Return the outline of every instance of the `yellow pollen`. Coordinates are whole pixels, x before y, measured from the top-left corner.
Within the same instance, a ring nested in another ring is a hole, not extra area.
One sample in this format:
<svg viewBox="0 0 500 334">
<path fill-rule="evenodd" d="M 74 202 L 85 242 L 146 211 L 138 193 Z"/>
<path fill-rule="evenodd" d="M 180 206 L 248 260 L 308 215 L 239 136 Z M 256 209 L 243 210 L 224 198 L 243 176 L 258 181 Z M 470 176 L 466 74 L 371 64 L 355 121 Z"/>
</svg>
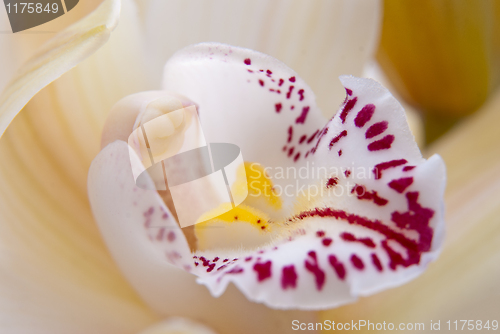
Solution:
<svg viewBox="0 0 500 334">
<path fill-rule="evenodd" d="M 195 224 L 196 229 L 204 228 L 214 223 L 219 222 L 233 223 L 234 222 L 243 222 L 248 223 L 253 226 L 263 231 L 270 232 L 269 218 L 266 214 L 256 209 L 242 204 L 237 207 L 233 208 L 230 203 L 224 203 L 216 209 L 209 214 L 219 211 L 222 213 L 220 215 L 214 218 L 204 221 L 203 216 L 198 220 L 203 222 Z"/>
</svg>

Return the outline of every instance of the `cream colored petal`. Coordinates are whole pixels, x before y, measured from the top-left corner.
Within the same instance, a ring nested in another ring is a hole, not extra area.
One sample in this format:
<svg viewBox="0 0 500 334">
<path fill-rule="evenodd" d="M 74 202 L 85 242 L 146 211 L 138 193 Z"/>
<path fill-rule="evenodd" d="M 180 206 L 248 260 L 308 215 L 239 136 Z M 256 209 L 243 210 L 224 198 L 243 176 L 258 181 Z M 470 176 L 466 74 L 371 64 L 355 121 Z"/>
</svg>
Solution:
<svg viewBox="0 0 500 334">
<path fill-rule="evenodd" d="M 319 107 L 328 118 L 334 114 L 345 96 L 345 91 L 337 79 L 339 75 L 348 74 L 360 76 L 365 62 L 372 56 L 378 36 L 381 10 L 379 1 L 366 0 L 306 1 L 274 1 L 262 0 L 234 1 L 228 0 L 206 1 L 175 1 L 151 0 L 145 14 L 146 35 L 153 71 L 157 71 L 174 52 L 188 45 L 201 42 L 220 42 L 252 49 L 268 54 L 282 61 L 297 72 L 311 87 L 316 95 Z M 160 73 L 157 73 L 157 81 L 160 81 Z"/>
<path fill-rule="evenodd" d="M 500 214 L 500 197 L 497 192 L 500 187 L 500 133 L 497 126 L 500 121 L 500 91 L 496 96 L 483 107 L 479 112 L 441 139 L 428 149 L 427 154 L 439 153 L 447 164 L 448 184 L 445 197 L 446 203 L 447 238 L 442 254 L 437 262 L 431 265 L 426 273 L 420 278 L 403 287 L 364 299 L 355 304 L 335 310 L 323 312 L 323 318 L 342 320 L 363 319 L 374 321 L 401 322 L 426 322 L 441 320 L 442 330 L 446 321 L 463 319 L 490 320 L 497 319 L 500 306 L 500 288 L 498 284 L 500 277 L 500 226 L 498 218 Z"/>
<path fill-rule="evenodd" d="M 14 120 L 0 141 L 0 332 L 15 333 L 79 334 L 98 333 L 136 333 L 157 320 L 154 314 L 141 301 L 117 268 L 102 241 L 91 214 L 86 193 L 86 177 L 91 160 L 99 150 L 101 130 L 108 111 L 115 102 L 125 95 L 146 89 L 140 66 L 141 60 L 134 4 L 124 0 L 119 24 L 106 45 L 76 67 L 40 91 Z"/>
<path fill-rule="evenodd" d="M 71 26 L 46 43 L 38 52 L 38 53 L 21 67 L 14 78 L 7 86 L 0 97 L 0 134 L 3 134 L 5 130 L 12 120 L 30 99 L 42 88 L 57 78 L 93 53 L 107 41 L 111 32 L 117 24 L 120 11 L 120 0 L 107 0 L 95 11 L 86 18 Z"/>
<path fill-rule="evenodd" d="M 145 330 L 140 332 L 139 334 L 214 334 L 216 333 L 207 327 L 197 323 L 185 318 L 171 318 L 161 322 L 150 327 Z"/>
</svg>

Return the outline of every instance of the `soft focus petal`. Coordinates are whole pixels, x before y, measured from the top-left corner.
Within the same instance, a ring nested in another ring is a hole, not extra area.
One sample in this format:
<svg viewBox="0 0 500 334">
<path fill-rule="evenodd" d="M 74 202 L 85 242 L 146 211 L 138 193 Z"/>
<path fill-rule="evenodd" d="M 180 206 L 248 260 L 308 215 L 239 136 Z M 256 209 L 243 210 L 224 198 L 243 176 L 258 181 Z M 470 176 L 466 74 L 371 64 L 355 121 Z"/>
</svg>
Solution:
<svg viewBox="0 0 500 334">
<path fill-rule="evenodd" d="M 222 293 L 229 282 L 234 282 L 250 300 L 260 301 L 271 307 L 284 308 L 319 309 L 341 305 L 354 300 L 358 295 L 367 295 L 405 283 L 422 273 L 430 262 L 438 256 L 443 240 L 443 197 L 445 172 L 442 160 L 436 155 L 426 161 L 422 159 L 407 125 L 404 111 L 388 91 L 372 80 L 341 77 L 349 95 L 344 106 L 323 130 L 311 152 L 309 160 L 317 166 L 335 167 L 328 170 L 328 181 L 320 185 L 322 192 L 300 202 L 301 209 L 284 223 L 294 232 L 253 253 L 243 253 L 228 262 L 216 260 L 230 256 L 223 252 L 196 253 L 205 267 L 196 272 L 202 277 L 198 280 L 207 286 L 216 297 Z"/>
<path fill-rule="evenodd" d="M 344 96 L 343 87 L 334 79 L 343 74 L 361 75 L 365 63 L 373 54 L 378 35 L 381 13 L 380 2 L 371 0 L 303 1 L 242 1 L 220 0 L 207 2 L 191 1 L 173 1 L 151 0 L 145 14 L 147 44 L 153 70 L 157 75 L 157 83 L 160 79 L 160 73 L 156 72 L 174 52 L 191 44 L 209 41 L 224 43 L 253 49 L 273 56 L 297 71 L 314 90 L 318 99 L 318 103 L 327 117 L 331 117 Z"/>
<path fill-rule="evenodd" d="M 488 320 L 497 320 L 500 306 L 500 289 L 498 283 L 500 276 L 500 232 L 498 220 L 500 213 L 500 198 L 498 194 L 500 183 L 498 172 L 500 168 L 500 134 L 496 126 L 500 121 L 500 95 L 498 91 L 493 99 L 487 103 L 472 117 L 439 140 L 428 149 L 428 154 L 439 153 L 447 164 L 448 186 L 445 194 L 446 206 L 447 237 L 439 262 L 430 265 L 428 271 L 420 278 L 404 286 L 361 300 L 357 303 L 334 310 L 323 312 L 322 318 L 340 321 L 348 321 L 360 319 L 375 322 L 425 322 L 441 320 L 441 329 L 449 319 L 480 319 L 484 323 Z"/>
<path fill-rule="evenodd" d="M 7 86 L 0 97 L 0 134 L 2 134 L 13 119 L 30 99 L 41 89 L 96 51 L 109 39 L 110 33 L 116 26 L 120 12 L 120 0 L 107 0 L 95 11 L 83 20 L 65 30 L 47 43 L 39 50 L 37 55 L 31 59 L 20 68 L 16 76 Z"/>
<path fill-rule="evenodd" d="M 135 91 L 147 89 L 141 71 L 137 66 L 141 61 L 139 49 L 132 47 L 137 41 L 137 24 L 133 4 L 124 0 L 119 24 L 107 44 L 86 60 L 38 93 L 14 120 L 0 141 L 0 245 L 0 315 L 1 331 L 12 333 L 135 333 L 157 319 L 140 300 L 117 268 L 102 241 L 91 214 L 86 195 L 86 177 L 91 160 L 99 150 L 100 134 L 107 113 L 115 101 Z"/>
<path fill-rule="evenodd" d="M 212 330 L 207 327 L 184 318 L 171 318 L 169 319 L 154 325 L 138 334 L 216 334 Z"/>
<path fill-rule="evenodd" d="M 95 217 L 107 244 L 124 274 L 149 305 L 162 314 L 191 317 L 202 321 L 220 333 L 250 333 L 281 332 L 289 329 L 292 319 L 304 321 L 314 320 L 314 314 L 305 312 L 289 312 L 270 310 L 266 306 L 248 302 L 245 297 L 234 288 L 230 289 L 221 298 L 213 298 L 205 287 L 195 283 L 196 277 L 188 272 L 193 270 L 195 265 L 184 237 L 168 209 L 155 190 L 145 190 L 136 186 L 132 175 L 128 145 L 121 141 L 116 141 L 102 150 L 93 162 L 89 174 L 89 195 Z"/>
</svg>

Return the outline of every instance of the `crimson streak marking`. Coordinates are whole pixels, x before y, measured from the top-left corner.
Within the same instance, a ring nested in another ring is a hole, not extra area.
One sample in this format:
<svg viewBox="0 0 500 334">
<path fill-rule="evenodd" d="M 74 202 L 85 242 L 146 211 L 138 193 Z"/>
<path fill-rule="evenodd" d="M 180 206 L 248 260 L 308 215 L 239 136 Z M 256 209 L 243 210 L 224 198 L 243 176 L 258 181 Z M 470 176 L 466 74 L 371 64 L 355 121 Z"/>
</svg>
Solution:
<svg viewBox="0 0 500 334">
<path fill-rule="evenodd" d="M 355 105 L 357 101 L 357 97 L 353 97 L 355 98 L 348 100 L 343 109 L 339 117 L 342 121 L 342 123 L 345 123 L 346 118 Z"/>
<path fill-rule="evenodd" d="M 310 144 L 314 139 L 320 130 L 316 130 L 310 137 L 307 141 L 308 144 Z"/>
<path fill-rule="evenodd" d="M 375 141 L 371 143 L 367 147 L 369 151 L 375 151 L 387 149 L 390 149 L 392 144 L 393 143 L 395 139 L 394 135 L 386 135 L 386 136 L 379 140 Z"/>
<path fill-rule="evenodd" d="M 317 141 L 315 147 L 314 146 L 311 150 L 311 153 L 315 153 L 318 147 L 323 136 L 327 134 L 329 128 L 327 127 L 323 129 L 321 133 L 320 133 Z"/>
<path fill-rule="evenodd" d="M 364 127 L 367 122 L 371 119 L 374 113 L 375 109 L 375 105 L 371 104 L 367 104 L 359 111 L 354 121 L 355 125 L 359 128 L 360 128 Z"/>
<path fill-rule="evenodd" d="M 347 131 L 345 130 L 343 130 L 340 134 L 336 136 L 330 141 L 329 147 L 330 151 L 333 146 L 335 144 L 343 137 L 347 136 Z"/>
<path fill-rule="evenodd" d="M 408 161 L 405 159 L 401 159 L 397 160 L 393 160 L 385 162 L 375 165 L 373 172 L 375 176 L 375 179 L 380 179 L 382 176 L 382 171 L 399 166 L 406 164 Z"/>
<path fill-rule="evenodd" d="M 339 279 L 344 280 L 346 275 L 346 271 L 344 265 L 340 262 L 337 259 L 334 255 L 329 255 L 328 259 L 330 264 L 334 269 Z"/>
<path fill-rule="evenodd" d="M 377 192 L 373 190 L 371 191 L 367 191 L 365 187 L 361 185 L 356 184 L 352 190 L 351 193 L 352 193 L 356 192 L 357 198 L 361 200 L 369 200 L 373 201 L 376 205 L 381 206 L 385 206 L 388 202 L 388 200 L 379 196 L 378 196 Z"/>
<path fill-rule="evenodd" d="M 257 277 L 259 282 L 271 277 L 271 261 L 268 261 L 264 263 L 255 263 L 253 268 L 257 273 L 258 277 Z"/>
<path fill-rule="evenodd" d="M 370 248 L 375 248 L 376 246 L 372 239 L 370 238 L 357 238 L 352 234 L 348 232 L 344 232 L 339 236 L 344 240 L 350 242 L 359 242 Z"/>
<path fill-rule="evenodd" d="M 275 106 L 275 110 L 277 113 L 281 113 L 280 112 L 282 108 L 282 104 L 280 103 L 276 103 Z"/>
<path fill-rule="evenodd" d="M 364 265 L 363 261 L 356 255 L 354 253 L 351 257 L 351 261 L 355 268 L 357 268 L 358 270 L 362 270 L 364 269 Z"/>
<path fill-rule="evenodd" d="M 382 264 L 381 263 L 379 259 L 375 253 L 373 253 L 371 254 L 372 262 L 379 272 L 382 272 L 383 270 Z"/>
<path fill-rule="evenodd" d="M 306 258 L 305 263 L 305 268 L 315 276 L 316 286 L 319 291 L 323 288 L 325 281 L 325 274 L 324 272 L 318 265 L 316 253 L 315 251 L 311 251 L 308 253 L 309 257 L 313 260 L 313 263 L 309 262 Z"/>
<path fill-rule="evenodd" d="M 367 130 L 365 134 L 365 138 L 368 139 L 372 138 L 384 132 L 388 127 L 388 122 L 386 121 L 381 121 L 370 126 Z"/>
<path fill-rule="evenodd" d="M 296 119 L 296 123 L 299 124 L 299 123 L 302 124 L 304 123 L 308 114 L 310 108 L 311 107 L 307 106 L 303 108 L 302 111 L 301 115 Z"/>
<path fill-rule="evenodd" d="M 391 188 L 395 190 L 399 193 L 403 193 L 406 189 L 408 187 L 413 183 L 413 177 L 408 177 L 406 178 L 402 178 L 394 180 L 393 180 L 387 185 Z"/>
</svg>

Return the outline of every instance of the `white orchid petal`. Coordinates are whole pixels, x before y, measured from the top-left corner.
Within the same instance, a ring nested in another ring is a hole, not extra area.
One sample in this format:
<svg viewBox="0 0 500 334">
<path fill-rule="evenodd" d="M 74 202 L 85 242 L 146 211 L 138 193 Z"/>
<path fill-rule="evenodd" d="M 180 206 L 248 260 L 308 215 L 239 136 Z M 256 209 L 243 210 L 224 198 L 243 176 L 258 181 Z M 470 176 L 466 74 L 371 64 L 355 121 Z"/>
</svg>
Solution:
<svg viewBox="0 0 500 334">
<path fill-rule="evenodd" d="M 102 150 L 92 164 L 89 174 L 89 196 L 93 211 L 104 238 L 113 256 L 127 278 L 147 303 L 161 314 L 191 317 L 201 320 L 219 333 L 253 333 L 264 332 L 272 328 L 283 331 L 288 330 L 292 319 L 314 320 L 314 314 L 296 311 L 286 312 L 271 310 L 262 305 L 250 303 L 235 289 L 230 289 L 223 297 L 216 299 L 212 297 L 205 287 L 195 283 L 196 277 L 184 270 L 193 271 L 195 266 L 191 253 L 179 227 L 155 190 L 144 190 L 136 186 L 132 174 L 128 145 L 121 141 L 115 141 Z M 244 305 L 245 311 L 244 315 L 233 305 Z"/>
<path fill-rule="evenodd" d="M 150 52 L 152 68 L 157 69 L 178 50 L 191 44 L 209 41 L 231 44 L 260 51 L 282 60 L 286 64 L 297 71 L 311 86 L 318 97 L 319 104 L 327 117 L 331 117 L 344 93 L 342 87 L 337 81 L 332 79 L 344 74 L 361 75 L 365 63 L 372 55 L 376 46 L 381 16 L 381 1 L 362 0 L 332 1 L 245 1 L 220 0 L 203 3 L 195 1 L 170 1 L 154 0 L 149 3 L 145 16 L 147 42 Z M 170 14 L 166 20 L 164 12 Z"/>
<path fill-rule="evenodd" d="M 106 0 L 99 8 L 84 19 L 65 30 L 45 44 L 36 56 L 26 63 L 19 70 L 17 75 L 7 86 L 0 97 L 0 134 L 4 133 L 5 129 L 24 106 L 38 91 L 96 51 L 109 39 L 110 33 L 115 27 L 119 19 L 121 1 L 116 0 Z"/>
</svg>

